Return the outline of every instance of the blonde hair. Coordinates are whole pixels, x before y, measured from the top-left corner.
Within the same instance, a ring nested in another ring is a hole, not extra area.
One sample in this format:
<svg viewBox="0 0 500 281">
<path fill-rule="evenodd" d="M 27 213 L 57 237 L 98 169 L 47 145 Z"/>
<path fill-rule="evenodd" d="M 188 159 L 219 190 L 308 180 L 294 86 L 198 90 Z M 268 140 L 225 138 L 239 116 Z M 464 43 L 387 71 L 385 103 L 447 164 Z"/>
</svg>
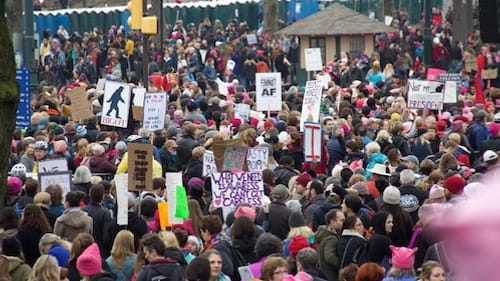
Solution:
<svg viewBox="0 0 500 281">
<path fill-rule="evenodd" d="M 458 144 L 462 143 L 461 142 L 461 138 L 459 134 L 457 133 L 451 133 L 448 137 L 448 139 Z"/>
<path fill-rule="evenodd" d="M 135 256 L 134 247 L 134 236 L 131 231 L 125 230 L 120 230 L 114 240 L 113 245 L 111 251 L 111 259 L 114 266 L 120 269 L 124 261 L 128 256 Z"/>
<path fill-rule="evenodd" d="M 376 142 L 375 141 L 368 143 L 365 147 L 366 154 L 369 156 L 370 155 L 374 153 L 376 153 L 380 152 L 381 148 L 380 145 Z"/>
<path fill-rule="evenodd" d="M 58 264 L 56 259 L 49 255 L 41 255 L 37 260 L 34 265 L 30 274 L 28 281 L 37 281 L 42 280 L 51 281 L 60 280 L 60 276 Z"/>
<path fill-rule="evenodd" d="M 307 226 L 303 226 L 299 227 L 294 227 L 290 228 L 290 230 L 288 234 L 288 238 L 292 238 L 296 236 L 301 235 L 307 238 L 313 236 L 314 234 L 314 232 Z"/>
<path fill-rule="evenodd" d="M 39 250 L 41 255 L 45 254 L 43 251 L 43 247 L 50 244 L 50 245 L 57 244 L 63 247 L 70 252 L 72 247 L 72 243 L 61 238 L 55 234 L 51 233 L 45 233 L 41 238 L 39 242 Z"/>
<path fill-rule="evenodd" d="M 392 142 L 391 137 L 388 131 L 383 129 L 378 132 L 376 137 L 375 140 L 377 142 L 385 141 Z"/>
<path fill-rule="evenodd" d="M 178 241 L 174 233 L 170 231 L 161 231 L 159 234 L 160 238 L 162 239 L 164 243 L 167 248 L 180 248 Z"/>
<path fill-rule="evenodd" d="M 201 160 L 205 152 L 205 148 L 200 146 L 196 147 L 195 147 L 192 152 L 192 156 L 194 159 Z"/>
</svg>

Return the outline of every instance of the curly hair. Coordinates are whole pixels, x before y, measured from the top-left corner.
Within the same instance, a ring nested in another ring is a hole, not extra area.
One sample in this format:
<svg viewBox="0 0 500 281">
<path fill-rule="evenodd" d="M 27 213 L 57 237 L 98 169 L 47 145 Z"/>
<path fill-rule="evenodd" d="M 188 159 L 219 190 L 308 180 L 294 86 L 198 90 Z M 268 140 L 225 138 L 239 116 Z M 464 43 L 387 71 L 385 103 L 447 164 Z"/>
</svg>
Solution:
<svg viewBox="0 0 500 281">
<path fill-rule="evenodd" d="M 23 212 L 23 217 L 19 223 L 19 228 L 32 227 L 42 233 L 51 232 L 51 227 L 42 209 L 35 204 L 31 203 L 26 205 Z"/>
</svg>

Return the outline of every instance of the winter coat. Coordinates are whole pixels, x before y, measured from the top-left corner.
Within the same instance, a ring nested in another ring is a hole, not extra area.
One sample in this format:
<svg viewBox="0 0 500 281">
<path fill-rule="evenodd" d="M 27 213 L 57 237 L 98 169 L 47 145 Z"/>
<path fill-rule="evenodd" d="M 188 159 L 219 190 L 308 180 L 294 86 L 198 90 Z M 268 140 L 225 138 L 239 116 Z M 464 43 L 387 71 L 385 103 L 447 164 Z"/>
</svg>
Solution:
<svg viewBox="0 0 500 281">
<path fill-rule="evenodd" d="M 376 152 L 378 153 L 372 153 L 368 158 L 367 162 L 365 176 L 366 174 L 367 179 L 370 179 L 372 175 L 372 173 L 368 171 L 371 170 L 375 165 L 376 164 L 384 164 L 387 160 L 388 162 L 388 157 L 384 154 L 380 153 Z"/>
<path fill-rule="evenodd" d="M 282 184 L 286 186 L 288 186 L 289 182 L 291 178 L 298 175 L 298 172 L 292 169 L 280 166 L 281 167 L 276 168 L 274 172 L 275 172 L 276 178 L 275 183 L 278 184 Z"/>
<path fill-rule="evenodd" d="M 246 240 L 238 239 L 233 239 L 232 242 L 234 251 L 240 253 L 243 258 L 246 266 L 247 264 L 253 263 L 257 261 L 257 257 L 255 251 L 256 238 L 251 238 L 249 239 L 244 239 Z"/>
<path fill-rule="evenodd" d="M 307 203 L 303 205 L 303 212 L 306 224 L 308 226 L 312 229 L 313 223 L 314 213 L 321 207 L 325 204 L 326 204 L 324 194 L 318 194 L 310 199 Z"/>
<path fill-rule="evenodd" d="M 46 217 L 52 229 L 53 229 L 58 216 L 51 213 L 48 208 L 44 206 L 40 206 Z"/>
<path fill-rule="evenodd" d="M 285 204 L 279 201 L 275 201 L 270 204 L 269 209 L 269 220 L 268 218 L 269 224 L 268 229 L 266 229 L 268 232 L 275 235 L 282 240 L 286 239 L 290 229 L 288 221 L 291 214 L 292 210 L 288 208 Z"/>
<path fill-rule="evenodd" d="M 44 233 L 41 232 L 41 231 L 30 226 L 24 226 L 19 228 L 16 238 L 20 241 L 26 262 L 29 266 L 33 266 L 36 261 L 40 256 L 40 253 L 38 245 L 39 242 Z"/>
<path fill-rule="evenodd" d="M 106 258 L 106 262 L 110 269 L 110 272 L 116 276 L 116 281 L 127 281 L 131 280 L 131 279 L 134 274 L 134 266 L 136 262 L 136 257 L 134 256 L 127 256 L 124 260 L 122 264 L 120 269 L 117 268 L 113 262 L 111 257 Z"/>
<path fill-rule="evenodd" d="M 336 232 L 325 225 L 319 227 L 315 235 L 316 246 L 319 259 L 319 267 L 322 272 L 326 275 L 329 281 L 337 281 L 339 273 L 339 261 L 336 254 L 336 249 L 338 245 L 340 237 Z"/>
<path fill-rule="evenodd" d="M 112 222 L 111 214 L 101 203 L 91 202 L 85 207 L 81 210 L 85 211 L 92 219 L 93 225 L 93 236 L 100 249 L 103 256 L 107 256 L 110 254 L 111 246 L 113 242 L 109 236 L 109 228 Z"/>
<path fill-rule="evenodd" d="M 344 159 L 346 155 L 345 149 L 345 145 L 342 137 L 334 137 L 329 140 L 327 144 L 327 148 L 329 156 L 328 169 L 329 170 L 331 171 L 336 164 L 340 161 Z"/>
<path fill-rule="evenodd" d="M 349 229 L 344 229 L 337 245 L 336 252 L 337 257 L 339 261 L 339 267 L 342 268 L 348 265 L 352 262 L 356 262 L 358 261 L 364 247 L 366 247 L 366 241 L 364 237 L 360 234 L 353 230 Z"/>
<path fill-rule="evenodd" d="M 95 275 L 90 278 L 90 281 L 114 281 L 116 280 L 116 276 L 111 273 L 107 272 L 102 272 Z"/>
<path fill-rule="evenodd" d="M 411 154 L 411 151 L 410 146 L 408 142 L 404 137 L 399 135 L 396 135 L 392 137 L 392 142 L 394 147 L 399 149 L 401 156 L 406 156 Z"/>
<path fill-rule="evenodd" d="M 181 138 L 177 140 L 177 146 L 178 144 L 177 153 L 177 160 L 179 164 L 180 162 L 181 168 L 180 166 L 181 170 L 184 170 L 187 164 L 192 158 L 192 150 L 199 145 L 199 141 L 195 140 L 193 136 L 184 134 Z"/>
<path fill-rule="evenodd" d="M 92 173 L 107 173 L 114 174 L 116 171 L 116 166 L 114 165 L 104 157 L 102 156 L 91 156 L 89 162 L 89 168 Z"/>
<path fill-rule="evenodd" d="M 23 260 L 18 257 L 8 256 L 4 256 L 6 257 L 8 262 L 9 262 L 9 273 L 12 278 L 12 281 L 27 281 L 29 277 L 31 270 L 30 266 L 26 264 Z"/>
<path fill-rule="evenodd" d="M 65 211 L 56 221 L 54 228 L 54 233 L 64 239 L 71 241 L 80 233 L 86 233 L 93 234 L 93 222 L 92 218 L 87 213 L 83 211 L 78 208 L 70 208 Z"/>
<path fill-rule="evenodd" d="M 67 274 L 68 281 L 81 281 L 81 276 L 76 266 L 76 259 L 72 259 L 74 260 L 70 260 L 64 267 L 68 269 L 68 276 Z M 102 260 L 102 270 L 106 272 L 109 272 L 110 270 L 107 263 L 106 264 L 105 260 Z M 91 280 L 94 280 L 92 277 Z"/>
</svg>

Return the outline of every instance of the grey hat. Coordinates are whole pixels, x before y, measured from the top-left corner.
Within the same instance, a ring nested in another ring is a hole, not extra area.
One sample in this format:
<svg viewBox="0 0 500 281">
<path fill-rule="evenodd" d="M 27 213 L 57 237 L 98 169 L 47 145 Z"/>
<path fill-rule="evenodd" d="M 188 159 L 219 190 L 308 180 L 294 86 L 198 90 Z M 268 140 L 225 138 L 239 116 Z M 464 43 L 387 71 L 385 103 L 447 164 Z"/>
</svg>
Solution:
<svg viewBox="0 0 500 281">
<path fill-rule="evenodd" d="M 390 205 L 399 205 L 401 196 L 400 190 L 397 187 L 393 186 L 389 186 L 384 190 L 383 195 L 383 202 Z"/>
<path fill-rule="evenodd" d="M 170 126 L 167 130 L 167 138 L 172 138 L 179 134 L 181 131 L 180 129 L 174 126 Z"/>
<path fill-rule="evenodd" d="M 287 199 L 289 195 L 289 191 L 287 187 L 285 185 L 279 184 L 276 186 L 275 186 L 272 192 L 272 197 L 275 199 L 280 200 Z"/>
<path fill-rule="evenodd" d="M 125 151 L 127 150 L 127 146 L 125 142 L 121 141 L 118 141 L 115 146 L 115 149 L 119 151 Z"/>
<path fill-rule="evenodd" d="M 305 219 L 303 215 L 300 211 L 293 211 L 290 215 L 288 222 L 290 228 L 301 227 L 306 225 L 305 223 Z"/>
<path fill-rule="evenodd" d="M 414 155 L 409 155 L 399 158 L 403 161 L 407 161 L 412 162 L 418 167 L 419 166 L 419 162 L 418 158 Z"/>
</svg>

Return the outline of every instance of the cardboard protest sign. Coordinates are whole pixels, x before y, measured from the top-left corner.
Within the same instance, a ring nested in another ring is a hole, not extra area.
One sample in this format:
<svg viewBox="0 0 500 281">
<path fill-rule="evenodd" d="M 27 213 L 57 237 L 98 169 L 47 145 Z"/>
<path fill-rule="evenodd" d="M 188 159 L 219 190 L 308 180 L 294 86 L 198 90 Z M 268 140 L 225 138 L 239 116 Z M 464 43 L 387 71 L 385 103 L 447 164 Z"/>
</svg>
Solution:
<svg viewBox="0 0 500 281">
<path fill-rule="evenodd" d="M 77 122 L 81 120 L 87 119 L 95 116 L 92 110 L 90 102 L 88 101 L 87 94 L 84 88 L 78 87 L 68 91 L 66 95 L 68 96 L 71 102 L 71 109 L 72 119 Z"/>
<path fill-rule="evenodd" d="M 167 97 L 166 93 L 162 92 L 158 93 L 146 93 L 144 101 L 144 110 L 143 127 L 148 129 L 152 131 L 160 130 L 164 128 L 166 111 Z"/>
<path fill-rule="evenodd" d="M 152 173 L 153 151 L 152 144 L 132 143 L 127 144 L 128 158 L 128 178 L 129 190 L 152 190 L 152 182 L 153 178 Z"/>
<path fill-rule="evenodd" d="M 128 120 L 130 105 L 130 92 L 131 92 L 129 84 L 113 82 L 107 81 L 105 87 L 105 91 L 102 111 L 101 124 L 111 126 L 125 128 L 128 126 Z"/>
<path fill-rule="evenodd" d="M 51 173 L 64 172 L 69 170 L 67 160 L 64 158 L 57 158 L 59 159 L 55 159 L 40 161 L 38 163 L 38 173 L 40 174 Z"/>
<path fill-rule="evenodd" d="M 238 118 L 244 121 L 248 121 L 250 116 L 250 106 L 251 105 L 239 103 L 241 104 L 235 104 L 235 118 Z"/>
<path fill-rule="evenodd" d="M 407 104 L 408 108 L 417 109 L 422 109 L 441 110 L 443 107 L 444 94 L 443 91 L 443 84 L 439 82 L 416 80 L 409 79 L 408 84 L 408 100 Z"/>
<path fill-rule="evenodd" d="M 300 129 L 303 133 L 304 129 L 304 122 L 319 122 L 320 107 L 322 100 L 323 81 L 319 80 L 313 80 L 307 82 L 303 100 L 302 110 L 301 114 L 300 125 Z"/>
<path fill-rule="evenodd" d="M 203 163 L 203 175 L 204 177 L 208 176 L 213 173 L 217 172 L 217 169 L 213 152 L 209 150 L 206 150 L 204 154 Z"/>
<path fill-rule="evenodd" d="M 322 132 L 322 128 L 320 123 L 315 123 L 308 122 L 304 123 L 305 128 L 304 135 L 304 146 L 305 162 L 311 162 L 314 160 L 319 163 L 321 160 L 321 150 L 322 136 L 323 138 Z"/>
<path fill-rule="evenodd" d="M 184 220 L 175 216 L 177 207 L 177 186 L 182 186 L 182 173 L 178 172 L 178 173 L 165 173 L 166 185 L 166 195 L 168 206 L 168 222 L 171 224 L 181 224 Z"/>
<path fill-rule="evenodd" d="M 135 88 L 131 90 L 133 94 L 132 107 L 132 111 L 133 119 L 138 121 L 142 121 L 143 120 L 144 110 L 144 101 L 146 89 L 144 88 Z"/>
<path fill-rule="evenodd" d="M 265 147 L 252 147 L 254 148 L 249 148 L 247 154 L 247 159 L 246 161 L 248 169 L 251 172 L 261 172 L 265 169 L 268 168 L 269 149 Z"/>
<path fill-rule="evenodd" d="M 247 147 L 242 140 L 243 139 L 232 139 L 234 140 L 229 140 L 217 142 L 212 143 L 212 149 L 214 156 L 217 169 L 218 173 L 223 171 L 223 163 L 227 160 L 223 157 L 226 155 L 226 149 L 232 147 L 242 147 L 247 148 Z M 247 167 L 245 161 L 243 159 L 244 165 L 242 170 L 247 171 Z M 226 166 L 230 166 L 235 164 L 226 164 Z M 241 160 L 241 154 L 239 154 L 240 158 Z M 235 161 L 233 160 L 228 160 L 231 161 Z M 228 152 L 229 156 L 230 152 Z"/>
<path fill-rule="evenodd" d="M 304 49 L 305 57 L 305 65 L 306 71 L 319 71 L 323 69 L 323 65 L 321 53 L 321 49 L 319 48 L 306 48 Z"/>
<path fill-rule="evenodd" d="M 281 85 L 281 73 L 256 73 L 256 107 L 257 111 L 281 111 L 282 106 L 281 104 L 282 100 Z"/>
<path fill-rule="evenodd" d="M 72 176 L 71 171 L 65 171 L 61 172 L 57 172 L 45 173 L 38 174 L 38 179 L 41 191 L 45 191 L 48 186 L 51 185 L 58 185 L 62 187 L 63 192 L 63 196 L 69 192 L 70 192 L 72 180 Z"/>
<path fill-rule="evenodd" d="M 114 180 L 116 188 L 117 204 L 118 209 L 117 210 L 117 225 L 128 225 L 128 173 L 123 173 L 121 174 L 115 174 Z"/>
<path fill-rule="evenodd" d="M 213 205 L 217 208 L 220 207 L 234 207 L 241 203 L 246 203 L 255 206 L 261 206 L 263 203 L 264 192 L 262 174 L 258 172 L 244 172 L 238 173 L 225 172 L 221 173 L 214 173 L 211 178 L 212 184 Z"/>
<path fill-rule="evenodd" d="M 247 150 L 248 148 L 245 146 L 231 146 L 226 148 L 224 152 L 224 158 L 222 170 L 224 171 L 237 170 L 243 170 L 244 167 L 246 162 Z"/>
</svg>

